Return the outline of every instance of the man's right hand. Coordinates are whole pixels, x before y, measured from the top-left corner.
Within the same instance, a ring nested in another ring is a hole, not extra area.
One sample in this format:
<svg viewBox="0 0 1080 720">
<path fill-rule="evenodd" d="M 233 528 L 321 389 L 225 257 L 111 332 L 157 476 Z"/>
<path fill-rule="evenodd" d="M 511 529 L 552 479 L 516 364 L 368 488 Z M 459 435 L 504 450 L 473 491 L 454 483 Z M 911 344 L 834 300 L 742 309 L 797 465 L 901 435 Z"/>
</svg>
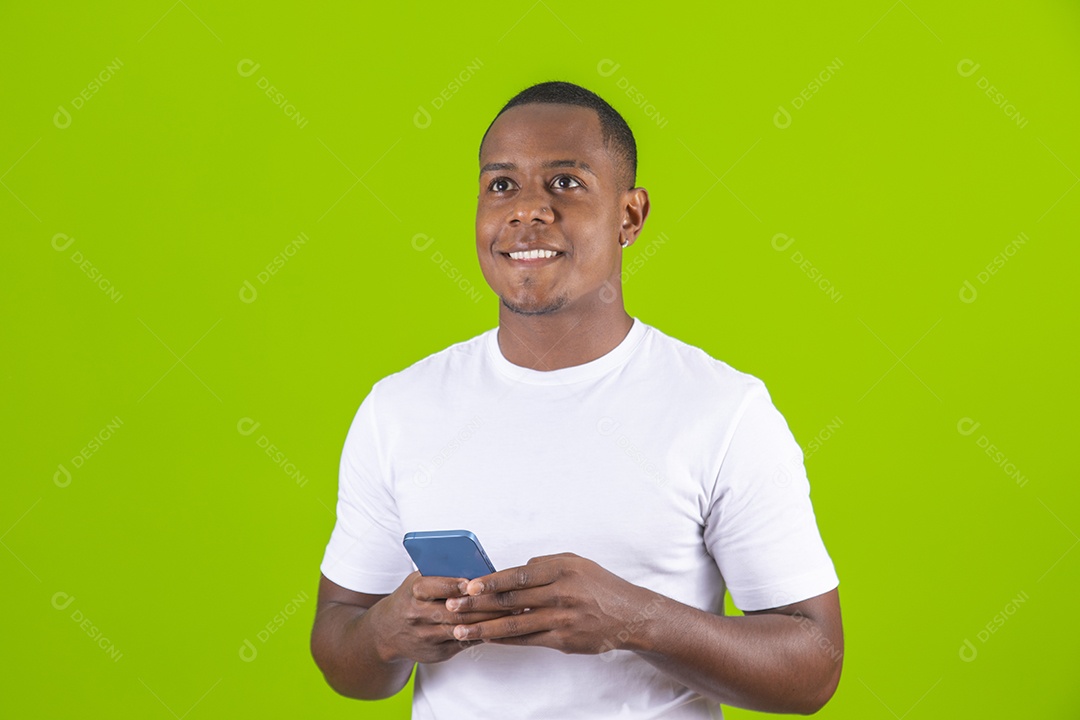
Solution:
<svg viewBox="0 0 1080 720">
<path fill-rule="evenodd" d="M 459 624 L 468 624 L 505 616 L 512 612 L 452 612 L 446 609 L 445 599 L 463 597 L 467 581 L 461 578 L 422 576 L 419 571 L 413 571 L 395 591 L 373 606 L 368 612 L 374 616 L 368 618 L 375 630 L 375 646 L 381 659 L 387 663 L 403 660 L 426 663 L 445 661 L 471 646 L 484 641 L 459 641 L 453 635 L 453 628 Z"/>
</svg>

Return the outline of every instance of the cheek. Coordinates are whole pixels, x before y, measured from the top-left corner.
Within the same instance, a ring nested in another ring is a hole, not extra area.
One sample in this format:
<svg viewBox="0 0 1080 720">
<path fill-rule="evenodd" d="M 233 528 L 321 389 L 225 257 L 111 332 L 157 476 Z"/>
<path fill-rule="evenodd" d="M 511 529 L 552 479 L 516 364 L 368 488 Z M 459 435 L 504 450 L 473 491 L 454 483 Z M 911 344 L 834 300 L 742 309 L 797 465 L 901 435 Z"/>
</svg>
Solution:
<svg viewBox="0 0 1080 720">
<path fill-rule="evenodd" d="M 483 243 L 489 243 L 494 239 L 497 234 L 500 223 L 494 212 L 488 209 L 481 208 L 477 212 L 475 223 L 476 235 L 478 244 Z"/>
</svg>

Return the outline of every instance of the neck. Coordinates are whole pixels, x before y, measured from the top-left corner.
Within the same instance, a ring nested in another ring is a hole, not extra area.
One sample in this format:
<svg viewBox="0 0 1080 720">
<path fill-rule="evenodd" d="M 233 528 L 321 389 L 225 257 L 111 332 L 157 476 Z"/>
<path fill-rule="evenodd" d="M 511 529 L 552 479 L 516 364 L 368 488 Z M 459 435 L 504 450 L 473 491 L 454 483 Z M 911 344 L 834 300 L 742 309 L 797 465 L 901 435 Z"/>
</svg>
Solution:
<svg viewBox="0 0 1080 720">
<path fill-rule="evenodd" d="M 612 303 L 609 311 L 584 315 L 558 312 L 540 315 L 519 315 L 500 305 L 498 341 L 503 356 L 513 364 L 534 370 L 549 371 L 584 364 L 605 355 L 621 343 L 633 325 L 633 320 L 626 312 L 621 303 Z"/>
</svg>

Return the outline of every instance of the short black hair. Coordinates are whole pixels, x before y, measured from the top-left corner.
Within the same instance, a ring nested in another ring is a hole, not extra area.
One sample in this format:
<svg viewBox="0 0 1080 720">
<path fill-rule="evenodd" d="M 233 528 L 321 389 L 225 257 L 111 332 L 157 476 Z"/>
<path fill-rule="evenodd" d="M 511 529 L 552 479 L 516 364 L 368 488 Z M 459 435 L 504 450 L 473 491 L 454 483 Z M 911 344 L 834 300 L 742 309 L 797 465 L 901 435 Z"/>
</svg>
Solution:
<svg viewBox="0 0 1080 720">
<path fill-rule="evenodd" d="M 550 81 L 533 85 L 521 91 L 507 102 L 492 121 L 481 141 L 481 146 L 495 120 L 509 109 L 520 105 L 531 104 L 565 104 L 593 109 L 599 117 L 604 144 L 627 177 L 628 184 L 627 189 L 632 189 L 636 183 L 637 155 L 634 135 L 623 117 L 608 103 L 598 95 L 583 87 L 572 83 L 560 81 Z"/>
</svg>

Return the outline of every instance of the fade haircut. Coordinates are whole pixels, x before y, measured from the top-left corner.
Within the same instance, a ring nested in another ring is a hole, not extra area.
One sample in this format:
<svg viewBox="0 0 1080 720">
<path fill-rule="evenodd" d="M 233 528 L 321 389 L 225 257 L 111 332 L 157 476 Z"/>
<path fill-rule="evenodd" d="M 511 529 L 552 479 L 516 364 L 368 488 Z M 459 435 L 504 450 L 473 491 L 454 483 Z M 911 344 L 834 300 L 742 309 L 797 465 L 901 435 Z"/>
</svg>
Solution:
<svg viewBox="0 0 1080 720">
<path fill-rule="evenodd" d="M 626 189 L 632 189 L 636 182 L 637 156 L 635 138 L 624 118 L 609 104 L 598 95 L 583 87 L 568 82 L 551 81 L 533 85 L 518 93 L 506 103 L 489 126 L 481 141 L 481 146 L 496 119 L 509 109 L 520 105 L 533 104 L 562 104 L 588 108 L 596 112 L 599 118 L 604 145 L 615 161 L 616 167 Z"/>
</svg>

